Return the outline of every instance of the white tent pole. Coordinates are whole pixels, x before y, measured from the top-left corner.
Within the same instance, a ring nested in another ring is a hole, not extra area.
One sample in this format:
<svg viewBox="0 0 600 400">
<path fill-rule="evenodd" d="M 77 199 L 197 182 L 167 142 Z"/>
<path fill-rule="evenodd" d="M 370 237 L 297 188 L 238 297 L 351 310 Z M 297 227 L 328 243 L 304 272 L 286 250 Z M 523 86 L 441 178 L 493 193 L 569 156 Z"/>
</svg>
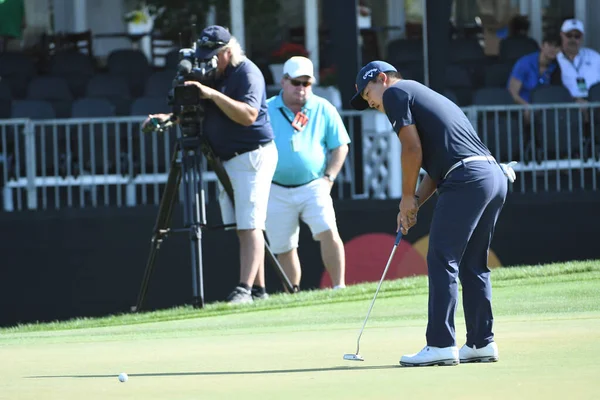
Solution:
<svg viewBox="0 0 600 400">
<path fill-rule="evenodd" d="M 405 30 L 405 0 L 387 0 L 387 25 L 393 29 L 389 29 L 387 35 L 387 40 L 390 41 L 402 38 L 405 38 L 406 33 Z M 396 27 L 401 29 L 394 29 Z"/>
<path fill-rule="evenodd" d="M 530 30 L 531 34 L 530 36 L 534 38 L 540 44 L 542 40 L 542 0 L 531 0 L 530 7 Z"/>
<path fill-rule="evenodd" d="M 423 69 L 424 77 L 424 85 L 429 87 L 429 68 L 428 49 L 428 45 L 427 22 L 427 0 L 422 0 L 422 12 L 423 16 L 422 21 L 423 50 L 423 57 L 424 65 Z"/>
<path fill-rule="evenodd" d="M 522 15 L 529 15 L 530 5 L 530 1 L 528 0 L 519 0 L 519 13 Z"/>
<path fill-rule="evenodd" d="M 313 63 L 314 67 L 314 72 L 317 84 L 319 80 L 320 61 L 319 58 L 319 23 L 318 0 L 304 0 L 305 26 L 305 46 L 309 54 L 309 57 Z"/>
<path fill-rule="evenodd" d="M 587 0 L 575 0 L 574 5 L 574 13 L 575 18 L 581 20 L 584 24 L 584 28 L 586 25 L 586 18 Z"/>
<path fill-rule="evenodd" d="M 586 17 L 587 4 L 587 0 L 575 0 L 574 5 L 574 17 L 582 21 L 584 25 L 584 27 L 588 27 L 588 21 L 589 21 Z M 584 45 L 589 45 L 589 40 L 590 34 L 584 36 Z"/>
<path fill-rule="evenodd" d="M 74 5 L 74 21 L 73 32 L 83 32 L 87 30 L 87 0 L 75 0 Z"/>
<path fill-rule="evenodd" d="M 236 37 L 242 48 L 242 49 L 247 50 L 245 44 L 245 37 L 244 14 L 244 0 L 230 0 L 231 27 L 231 31 L 232 35 Z"/>
<path fill-rule="evenodd" d="M 210 5 L 207 13 L 206 18 L 205 26 L 211 26 L 216 24 L 216 6 L 214 5 Z"/>
</svg>

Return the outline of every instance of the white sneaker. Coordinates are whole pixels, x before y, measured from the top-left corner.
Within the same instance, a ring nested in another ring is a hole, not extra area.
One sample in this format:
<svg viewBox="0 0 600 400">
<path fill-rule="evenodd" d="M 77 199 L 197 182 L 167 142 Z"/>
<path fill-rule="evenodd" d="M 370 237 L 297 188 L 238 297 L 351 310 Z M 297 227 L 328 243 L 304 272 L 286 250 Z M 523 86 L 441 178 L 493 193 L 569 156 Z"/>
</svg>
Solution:
<svg viewBox="0 0 600 400">
<path fill-rule="evenodd" d="M 467 346 L 466 344 L 460 349 L 459 353 L 460 363 L 485 362 L 495 362 L 499 360 L 498 352 L 498 348 L 496 342 L 490 342 L 487 346 L 477 349 L 474 345 L 472 348 Z"/>
<path fill-rule="evenodd" d="M 419 353 L 408 355 L 403 355 L 400 361 L 400 365 L 405 366 L 453 366 L 459 364 L 459 357 L 458 348 L 454 346 L 442 348 L 429 346 L 425 346 Z"/>
</svg>

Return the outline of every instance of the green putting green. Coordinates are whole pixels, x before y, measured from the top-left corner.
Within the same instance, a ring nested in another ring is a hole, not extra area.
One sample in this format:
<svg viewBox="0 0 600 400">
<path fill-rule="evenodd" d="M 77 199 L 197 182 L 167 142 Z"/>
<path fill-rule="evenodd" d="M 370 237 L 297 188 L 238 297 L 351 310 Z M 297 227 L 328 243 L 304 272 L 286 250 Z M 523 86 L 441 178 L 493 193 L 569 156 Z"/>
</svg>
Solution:
<svg viewBox="0 0 600 400">
<path fill-rule="evenodd" d="M 397 365 L 401 354 L 419 351 L 424 345 L 427 297 L 425 278 L 420 277 L 385 283 L 361 340 L 362 362 L 343 361 L 343 354 L 356 351 L 356 339 L 374 292 L 375 284 L 358 285 L 343 291 L 318 291 L 276 296 L 259 304 L 236 307 L 212 305 L 204 310 L 182 308 L 133 316 L 129 315 L 0 329 L 0 399 L 236 399 L 399 399 L 483 399 L 600 399 L 599 367 L 600 351 L 600 262 L 589 261 L 538 267 L 505 268 L 494 271 L 495 334 L 500 351 L 500 362 L 488 364 L 466 364 L 453 367 L 402 368 Z M 460 308 L 456 317 L 458 346 L 463 344 L 465 332 Z M 129 375 L 129 381 L 121 384 L 117 377 L 122 371 Z"/>
</svg>

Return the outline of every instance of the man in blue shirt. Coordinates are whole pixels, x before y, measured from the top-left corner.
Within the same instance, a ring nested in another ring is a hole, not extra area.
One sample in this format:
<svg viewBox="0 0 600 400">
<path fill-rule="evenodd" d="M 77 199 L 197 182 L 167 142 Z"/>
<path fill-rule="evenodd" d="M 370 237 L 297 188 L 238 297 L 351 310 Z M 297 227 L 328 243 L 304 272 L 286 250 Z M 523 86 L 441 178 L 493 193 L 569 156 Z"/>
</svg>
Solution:
<svg viewBox="0 0 600 400">
<path fill-rule="evenodd" d="M 202 98 L 207 100 L 205 107 L 204 132 L 217 156 L 221 159 L 232 184 L 234 194 L 235 210 L 225 191 L 221 187 L 219 199 L 224 224 L 235 223 L 240 243 L 240 282 L 228 297 L 230 303 L 250 303 L 255 298 L 265 298 L 264 257 L 264 232 L 270 185 L 277 162 L 277 150 L 273 142 L 273 133 L 266 106 L 266 87 L 263 75 L 255 64 L 246 58 L 237 40 L 222 26 L 209 26 L 203 30 L 198 41 L 196 57 L 201 60 L 217 59 L 217 81 L 213 88 L 194 81 L 185 82 L 186 85 L 194 85 L 200 90 Z M 156 114 L 149 117 L 145 124 L 152 118 L 167 119 L 170 115 Z"/>
<path fill-rule="evenodd" d="M 556 58 L 560 50 L 560 35 L 551 33 L 545 35 L 542 42 L 541 50 L 521 57 L 515 64 L 507 85 L 510 93 L 516 104 L 528 105 L 531 101 L 531 92 L 537 87 L 547 85 L 561 85 L 561 72 Z M 525 111 L 525 119 L 528 124 L 530 119 L 529 111 Z"/>
<path fill-rule="evenodd" d="M 418 208 L 437 190 L 438 198 L 430 228 L 430 235 L 427 259 L 429 275 L 429 296 L 428 323 L 426 335 L 427 345 L 419 353 L 402 356 L 400 364 L 405 366 L 456 365 L 460 362 L 498 361 L 498 351 L 492 330 L 491 286 L 490 271 L 487 266 L 489 248 L 496 222 L 507 195 L 507 175 L 512 182 L 515 174 L 510 165 L 499 165 L 478 137 L 467 117 L 453 102 L 416 81 L 404 80 L 392 65 L 381 61 L 374 61 L 363 67 L 356 78 L 357 91 L 350 104 L 361 111 L 370 107 L 386 114 L 401 142 L 402 193 L 397 220 L 398 227 L 405 234 L 416 224 Z M 463 305 L 467 330 L 466 344 L 459 351 L 455 340 L 454 317 L 458 299 L 458 277 L 463 286 Z M 422 167 L 427 173 L 416 189 L 417 180 Z"/>
<path fill-rule="evenodd" d="M 271 188 L 267 215 L 266 230 L 272 249 L 293 285 L 300 286 L 301 270 L 297 251 L 301 219 L 310 227 L 314 239 L 320 242 L 323 262 L 330 276 L 334 288 L 345 288 L 345 261 L 344 246 L 337 229 L 334 209 L 330 191 L 347 155 L 350 139 L 340 116 L 335 107 L 325 99 L 312 93 L 314 78 L 312 61 L 304 57 L 292 57 L 284 65 L 284 76 L 281 81 L 282 89 L 279 95 L 272 97 L 267 102 L 279 157 Z"/>
</svg>

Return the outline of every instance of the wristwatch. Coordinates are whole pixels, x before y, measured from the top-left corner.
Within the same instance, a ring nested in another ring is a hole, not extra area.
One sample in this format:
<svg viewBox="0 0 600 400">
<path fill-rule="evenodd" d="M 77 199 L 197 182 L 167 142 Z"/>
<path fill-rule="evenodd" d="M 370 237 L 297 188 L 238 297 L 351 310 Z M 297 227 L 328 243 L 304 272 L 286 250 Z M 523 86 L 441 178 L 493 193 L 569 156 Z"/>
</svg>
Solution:
<svg viewBox="0 0 600 400">
<path fill-rule="evenodd" d="M 331 182 L 333 183 L 335 180 L 336 176 L 334 175 L 333 175 L 326 173 L 325 175 L 324 173 L 324 178 L 325 178 Z"/>
</svg>

